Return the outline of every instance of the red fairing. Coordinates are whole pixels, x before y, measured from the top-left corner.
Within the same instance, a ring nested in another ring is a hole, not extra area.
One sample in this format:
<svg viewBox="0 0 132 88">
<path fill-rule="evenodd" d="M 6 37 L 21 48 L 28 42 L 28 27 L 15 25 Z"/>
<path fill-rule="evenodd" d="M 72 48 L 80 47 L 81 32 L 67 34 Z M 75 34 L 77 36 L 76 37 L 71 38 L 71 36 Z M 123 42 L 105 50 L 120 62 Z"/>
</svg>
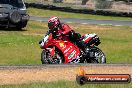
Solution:
<svg viewBox="0 0 132 88">
<path fill-rule="evenodd" d="M 54 52 L 54 48 L 46 48 L 50 53 L 51 56 L 54 56 L 55 50 Z"/>
<path fill-rule="evenodd" d="M 65 59 L 65 63 L 68 63 L 73 59 L 77 58 L 78 55 L 80 55 L 80 51 L 78 47 L 70 42 L 68 41 L 64 41 L 60 40 L 56 42 L 55 45 L 56 46 L 62 51 Z"/>
<path fill-rule="evenodd" d="M 56 46 L 63 54 L 65 61 L 64 59 L 64 63 L 70 63 L 70 61 L 73 61 L 71 60 L 78 58 L 76 57 L 80 55 L 80 51 L 78 47 L 74 44 L 69 41 L 66 41 L 54 39 L 53 40 L 52 35 L 51 33 L 48 37 L 47 41 L 46 41 L 42 47 L 44 48 L 42 49 L 47 49 L 50 53 L 52 57 L 54 54 L 54 50 L 53 52 L 54 49 L 49 47 L 54 46 Z"/>
</svg>

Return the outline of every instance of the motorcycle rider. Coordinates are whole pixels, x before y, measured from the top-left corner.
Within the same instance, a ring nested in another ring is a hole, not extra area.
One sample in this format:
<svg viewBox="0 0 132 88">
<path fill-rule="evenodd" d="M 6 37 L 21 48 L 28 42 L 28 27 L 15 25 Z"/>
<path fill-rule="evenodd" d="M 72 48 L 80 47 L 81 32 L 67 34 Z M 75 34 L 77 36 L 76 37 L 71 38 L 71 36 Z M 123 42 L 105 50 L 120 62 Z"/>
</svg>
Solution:
<svg viewBox="0 0 132 88">
<path fill-rule="evenodd" d="M 51 17 L 50 19 L 49 17 L 48 23 L 49 33 L 52 33 L 53 34 L 53 38 L 57 38 L 61 36 L 67 37 L 65 36 L 68 35 L 68 37 L 67 38 L 72 42 L 76 44 L 79 48 L 83 50 L 84 53 L 85 51 L 85 43 L 82 41 L 81 36 L 79 33 L 77 33 L 73 30 L 66 24 L 65 23 L 61 23 L 59 18 L 57 17 Z"/>
</svg>

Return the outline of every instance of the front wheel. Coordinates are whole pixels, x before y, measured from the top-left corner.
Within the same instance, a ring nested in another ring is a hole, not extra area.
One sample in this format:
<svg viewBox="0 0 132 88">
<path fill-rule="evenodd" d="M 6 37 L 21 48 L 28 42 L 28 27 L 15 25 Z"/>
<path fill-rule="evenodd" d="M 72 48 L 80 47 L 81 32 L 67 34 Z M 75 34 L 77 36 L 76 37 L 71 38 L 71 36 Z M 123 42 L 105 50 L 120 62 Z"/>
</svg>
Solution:
<svg viewBox="0 0 132 88">
<path fill-rule="evenodd" d="M 53 57 L 51 56 L 48 50 L 44 49 L 41 54 L 41 60 L 42 64 L 59 64 L 63 63 L 63 58 L 59 52 L 55 51 L 55 56 Z"/>
<path fill-rule="evenodd" d="M 51 57 L 48 51 L 47 50 L 43 50 L 41 54 L 41 60 L 42 64 L 50 64 L 51 63 L 50 59 Z"/>
<path fill-rule="evenodd" d="M 90 47 L 88 53 L 89 58 L 87 60 L 88 63 L 106 63 L 106 59 L 105 55 L 102 50 L 96 47 Z"/>
</svg>

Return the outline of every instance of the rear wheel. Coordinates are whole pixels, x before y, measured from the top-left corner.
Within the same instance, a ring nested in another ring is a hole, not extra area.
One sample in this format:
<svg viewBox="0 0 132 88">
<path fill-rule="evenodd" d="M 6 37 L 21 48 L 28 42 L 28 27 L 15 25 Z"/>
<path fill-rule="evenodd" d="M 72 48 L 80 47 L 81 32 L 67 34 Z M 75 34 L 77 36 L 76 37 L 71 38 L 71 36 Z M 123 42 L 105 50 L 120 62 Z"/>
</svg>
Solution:
<svg viewBox="0 0 132 88">
<path fill-rule="evenodd" d="M 96 47 L 90 47 L 88 52 L 89 56 L 88 54 L 89 58 L 87 60 L 88 63 L 106 63 L 106 59 L 105 55 L 102 51 L 102 50 Z"/>
</svg>

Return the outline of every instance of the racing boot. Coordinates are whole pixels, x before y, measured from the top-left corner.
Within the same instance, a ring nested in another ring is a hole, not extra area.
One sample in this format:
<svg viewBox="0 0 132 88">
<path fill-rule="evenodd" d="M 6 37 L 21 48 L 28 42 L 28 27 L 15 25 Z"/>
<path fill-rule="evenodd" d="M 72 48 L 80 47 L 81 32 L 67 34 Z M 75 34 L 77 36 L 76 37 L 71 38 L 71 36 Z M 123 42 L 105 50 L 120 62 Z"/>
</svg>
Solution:
<svg viewBox="0 0 132 88">
<path fill-rule="evenodd" d="M 81 40 L 80 39 L 77 43 L 78 47 L 85 53 L 86 53 L 85 47 L 86 49 L 86 44 Z"/>
</svg>

